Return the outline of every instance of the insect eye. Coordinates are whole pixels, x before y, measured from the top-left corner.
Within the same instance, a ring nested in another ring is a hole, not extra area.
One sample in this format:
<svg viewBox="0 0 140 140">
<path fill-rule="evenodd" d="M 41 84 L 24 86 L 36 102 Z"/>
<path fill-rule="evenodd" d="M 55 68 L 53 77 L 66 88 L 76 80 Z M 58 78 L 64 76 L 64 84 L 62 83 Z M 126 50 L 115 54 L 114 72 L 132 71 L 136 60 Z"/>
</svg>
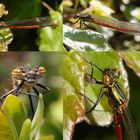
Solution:
<svg viewBox="0 0 140 140">
<path fill-rule="evenodd" d="M 24 74 L 21 68 L 15 68 L 12 72 L 12 77 L 15 79 L 21 79 L 24 75 Z"/>
<path fill-rule="evenodd" d="M 42 66 L 41 65 L 38 69 L 39 75 L 43 75 L 46 71 L 46 69 Z"/>
</svg>

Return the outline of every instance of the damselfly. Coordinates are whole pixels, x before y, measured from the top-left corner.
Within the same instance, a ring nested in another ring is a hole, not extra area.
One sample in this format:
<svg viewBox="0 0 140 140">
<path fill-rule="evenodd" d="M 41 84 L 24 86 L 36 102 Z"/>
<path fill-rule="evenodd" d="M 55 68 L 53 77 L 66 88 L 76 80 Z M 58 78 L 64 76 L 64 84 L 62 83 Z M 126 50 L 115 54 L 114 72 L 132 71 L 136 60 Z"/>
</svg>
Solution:
<svg viewBox="0 0 140 140">
<path fill-rule="evenodd" d="M 1 21 L 0 24 L 0 37 L 1 35 L 0 44 L 7 46 L 5 45 L 9 44 L 5 42 L 9 40 L 10 40 L 14 37 L 11 34 L 9 39 L 9 35 L 7 36 L 4 35 L 4 33 L 6 34 L 4 30 L 5 29 L 9 28 L 12 29 L 33 29 L 46 27 L 50 26 L 48 27 L 57 27 L 58 25 L 57 21 L 53 20 L 49 17 L 37 17 L 39 18 L 25 20 L 17 21 L 9 21 L 5 22 Z M 10 42 L 12 41 L 8 41 Z"/>
<path fill-rule="evenodd" d="M 44 89 L 48 92 L 50 89 L 47 87 L 39 83 L 38 84 L 38 79 L 42 77 L 46 72 L 46 70 L 43 66 L 39 66 L 31 67 L 31 66 L 29 63 L 28 65 L 18 66 L 17 68 L 13 69 L 11 74 L 12 78 L 13 89 L 8 92 L 2 96 L 1 97 L 2 102 L 9 94 L 13 94 L 17 96 L 22 93 L 23 93 L 24 88 L 26 90 L 25 94 L 29 95 L 29 99 L 31 104 L 31 108 L 34 113 L 34 110 L 32 101 L 31 96 L 39 97 L 39 93 L 37 89 L 36 90 L 36 86 L 40 87 Z M 31 89 L 33 89 L 35 93 L 36 94 L 31 93 Z"/>
<path fill-rule="evenodd" d="M 123 32 L 126 33 L 140 35 L 140 23 L 132 23 L 116 20 L 111 18 L 107 18 L 103 16 L 98 16 L 96 15 L 92 16 L 88 14 L 77 14 L 73 17 L 78 20 L 74 23 L 78 23 L 76 22 L 80 21 L 80 27 L 81 27 L 83 23 L 84 25 L 89 26 L 86 23 L 86 22 L 93 23 L 103 26 L 111 28 L 117 31 Z"/>
<path fill-rule="evenodd" d="M 120 87 L 117 82 L 117 78 L 118 80 L 120 76 L 120 73 L 118 69 L 105 69 L 103 70 L 96 65 L 88 61 L 84 58 L 85 61 L 91 65 L 92 69 L 91 70 L 91 74 L 87 74 L 88 78 L 89 78 L 91 83 L 103 85 L 99 93 L 97 100 L 94 102 L 90 100 L 87 96 L 80 94 L 83 96 L 88 100 L 93 103 L 94 103 L 93 107 L 88 111 L 85 113 L 89 113 L 95 109 L 103 95 L 106 95 L 108 99 L 109 105 L 111 106 L 114 116 L 114 120 L 116 128 L 116 130 L 117 140 L 123 140 L 122 123 L 126 131 L 127 136 L 127 140 L 138 140 L 138 136 L 137 135 L 135 126 L 132 118 L 128 108 L 128 100 Z M 93 68 L 95 68 L 101 72 L 102 74 L 102 80 L 100 81 L 93 77 L 93 73 L 94 69 Z"/>
<path fill-rule="evenodd" d="M 25 20 L 17 21 L 9 21 L 5 22 L 1 21 L 0 24 L 0 29 L 5 28 L 20 29 L 29 29 L 40 28 L 48 26 L 55 27 L 57 26 L 57 22 L 52 20 L 48 17 L 40 17 L 38 18 Z"/>
</svg>

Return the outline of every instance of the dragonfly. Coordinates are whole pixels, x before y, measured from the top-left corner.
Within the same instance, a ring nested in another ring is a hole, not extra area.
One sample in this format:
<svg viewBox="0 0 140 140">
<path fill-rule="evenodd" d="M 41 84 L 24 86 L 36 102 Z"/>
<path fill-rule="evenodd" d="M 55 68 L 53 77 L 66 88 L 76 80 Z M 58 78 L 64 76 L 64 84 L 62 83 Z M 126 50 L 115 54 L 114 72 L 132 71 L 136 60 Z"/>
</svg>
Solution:
<svg viewBox="0 0 140 140">
<path fill-rule="evenodd" d="M 100 16 L 96 15 L 92 16 L 88 14 L 77 14 L 73 17 L 76 19 L 77 19 L 75 23 L 74 24 L 78 22 L 79 20 L 80 22 L 80 28 L 83 24 L 84 25 L 88 27 L 88 24 L 87 26 L 86 22 L 90 23 L 94 23 L 99 25 L 111 28 L 117 31 L 122 32 L 127 34 L 140 35 L 140 23 L 131 23 L 123 21 L 116 20 L 112 18 L 108 18 L 103 16 Z"/>
<path fill-rule="evenodd" d="M 128 108 L 128 100 L 120 87 L 117 82 L 117 78 L 118 80 L 120 76 L 120 71 L 116 68 L 108 69 L 108 68 L 103 70 L 96 65 L 91 62 L 90 62 L 84 58 L 84 59 L 87 63 L 91 65 L 92 69 L 91 70 L 91 74 L 88 74 L 87 72 L 87 77 L 91 80 L 87 82 L 89 82 L 94 84 L 98 84 L 103 85 L 99 93 L 97 100 L 94 102 L 89 98 L 86 95 L 82 94 L 81 95 L 94 104 L 90 110 L 86 112 L 86 114 L 91 112 L 95 109 L 103 95 L 104 95 L 108 98 L 108 102 L 112 109 L 113 113 L 114 121 L 115 123 L 117 140 L 123 140 L 123 136 L 122 125 L 123 125 L 126 131 L 127 136 L 127 140 L 138 140 L 138 138 L 135 125 L 131 115 Z M 94 68 L 97 68 L 102 74 L 102 80 L 100 81 L 93 77 L 93 72 Z"/>
<path fill-rule="evenodd" d="M 13 34 L 12 36 L 9 32 L 8 37 L 5 37 L 2 32 L 5 29 L 33 29 L 46 27 L 50 27 L 54 28 L 58 26 L 58 25 L 57 21 L 53 20 L 49 17 L 39 17 L 37 18 L 24 20 L 16 21 L 7 21 L 5 22 L 1 21 L 0 24 L 0 31 L 1 29 L 0 35 L 2 39 L 0 40 L 1 44 L 5 45 L 5 47 L 8 43 L 6 45 L 6 41 L 9 40 L 11 40 L 12 37 L 13 39 Z M 9 41 L 10 44 L 11 41 Z M 10 35 L 10 38 L 9 37 Z"/>
<path fill-rule="evenodd" d="M 13 87 L 12 90 L 11 90 L 5 94 L 0 97 L 1 101 L 3 102 L 6 97 L 10 94 L 12 94 L 18 96 L 19 94 L 23 94 L 23 92 L 21 92 L 25 89 L 26 90 L 25 94 L 29 96 L 29 100 L 31 105 L 32 112 L 34 113 L 33 103 L 31 97 L 32 96 L 39 98 L 37 97 L 39 97 L 39 93 L 37 89 L 36 90 L 36 86 L 39 87 L 43 88 L 44 89 L 48 92 L 51 90 L 47 87 L 39 83 L 38 84 L 38 79 L 42 77 L 46 72 L 46 71 L 45 67 L 39 65 L 39 66 L 32 67 L 30 64 L 25 64 L 27 65 L 17 66 L 16 68 L 12 70 L 11 75 L 12 83 Z M 36 94 L 32 93 L 31 92 L 32 88 L 35 93 Z"/>
</svg>

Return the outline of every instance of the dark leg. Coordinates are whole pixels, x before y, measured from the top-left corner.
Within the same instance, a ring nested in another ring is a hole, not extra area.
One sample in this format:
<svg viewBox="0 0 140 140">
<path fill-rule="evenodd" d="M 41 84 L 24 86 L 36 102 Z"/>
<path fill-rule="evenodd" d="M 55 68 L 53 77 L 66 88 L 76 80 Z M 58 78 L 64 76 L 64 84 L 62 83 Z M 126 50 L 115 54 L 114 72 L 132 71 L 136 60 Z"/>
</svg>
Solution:
<svg viewBox="0 0 140 140">
<path fill-rule="evenodd" d="M 86 112 L 86 114 L 92 112 L 98 104 L 100 100 L 103 95 L 104 91 L 102 90 L 106 88 L 102 87 L 99 94 L 98 98 L 94 104 L 94 105 L 90 110 Z"/>
<path fill-rule="evenodd" d="M 1 101 L 3 102 L 4 98 L 10 94 L 14 92 L 15 92 L 17 96 L 19 94 L 19 90 L 20 90 L 24 83 L 24 81 L 23 81 L 14 89 L 13 89 L 7 93 L 5 94 L 1 97 Z"/>
<path fill-rule="evenodd" d="M 84 60 L 92 66 L 93 69 L 94 65 L 99 71 L 103 72 L 103 70 L 96 65 L 91 62 L 87 60 L 83 57 Z"/>
<path fill-rule="evenodd" d="M 33 87 L 33 89 L 39 98 L 39 93 L 35 87 Z"/>
<path fill-rule="evenodd" d="M 42 85 L 38 83 L 36 83 L 36 85 L 46 90 L 46 91 L 50 91 L 50 89 L 49 88 Z"/>
<path fill-rule="evenodd" d="M 33 87 L 33 89 L 39 98 L 39 93 L 35 87 Z M 46 105 L 45 102 L 44 100 L 44 104 Z"/>
<path fill-rule="evenodd" d="M 84 20 L 83 22 L 83 26 L 84 24 L 87 28 L 88 30 L 89 27 L 85 22 Z"/>
<path fill-rule="evenodd" d="M 10 94 L 16 91 L 14 90 L 16 89 L 12 89 L 12 90 L 2 96 L 1 96 L 0 100 L 1 98 L 1 102 L 3 102 L 4 98 L 5 98 Z"/>
<path fill-rule="evenodd" d="M 97 79 L 92 76 L 91 78 L 91 75 L 87 73 L 88 76 L 90 76 L 90 83 L 97 84 L 102 84 L 102 82 L 101 81 L 95 80 Z"/>
<path fill-rule="evenodd" d="M 80 22 L 80 18 L 78 18 L 73 24 L 73 25 L 77 23 L 79 20 Z"/>
<path fill-rule="evenodd" d="M 27 92 L 27 93 L 30 103 L 31 107 L 31 112 L 32 110 L 33 114 L 35 113 L 32 100 L 31 96 L 32 95 L 28 94 L 29 93 L 31 92 Z"/>
<path fill-rule="evenodd" d="M 29 92 L 26 93 L 28 96 L 29 97 L 29 101 L 30 101 L 31 109 L 32 110 L 33 114 L 36 112 L 34 110 L 32 99 L 31 97 L 33 96 L 33 97 L 36 97 L 39 98 L 39 94 L 38 92 L 34 86 L 33 89 L 35 91 L 36 94 L 33 94 Z M 37 95 L 36 95 L 37 94 Z"/>
<path fill-rule="evenodd" d="M 86 94 L 79 93 L 79 94 L 92 103 L 95 104 L 92 100 L 85 95 Z"/>
<path fill-rule="evenodd" d="M 91 65 L 92 69 L 91 70 L 91 74 L 87 74 L 89 77 L 90 75 L 90 82 L 98 84 L 102 84 L 102 82 L 97 80 L 95 80 L 97 79 L 93 77 L 93 70 L 94 66 L 93 68 L 94 65 L 99 71 L 103 72 L 102 69 L 101 69 L 96 65 L 91 62 L 88 61 L 83 57 L 84 60 Z"/>
<path fill-rule="evenodd" d="M 15 92 L 17 96 L 20 94 L 20 90 L 22 87 L 24 83 L 24 80 L 16 87 Z"/>
</svg>

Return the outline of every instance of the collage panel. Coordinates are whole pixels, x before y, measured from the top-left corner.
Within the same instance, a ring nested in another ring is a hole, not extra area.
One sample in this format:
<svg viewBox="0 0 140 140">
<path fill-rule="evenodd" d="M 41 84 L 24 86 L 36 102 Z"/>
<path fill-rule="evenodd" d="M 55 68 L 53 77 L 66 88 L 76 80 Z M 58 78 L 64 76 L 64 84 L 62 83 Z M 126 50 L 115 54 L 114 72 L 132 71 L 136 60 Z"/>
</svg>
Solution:
<svg viewBox="0 0 140 140">
<path fill-rule="evenodd" d="M 0 139 L 3 140 L 46 140 L 46 139 L 51 140 L 63 140 L 62 134 L 63 130 L 63 101 L 61 92 L 62 82 L 61 74 L 62 64 L 62 53 L 27 52 L 8 52 L 6 53 L 0 53 L 0 63 L 1 67 L 0 72 L 0 92 L 1 96 L 0 125 Z"/>
<path fill-rule="evenodd" d="M 61 5 L 62 0 L 51 0 L 53 1 L 47 0 L 25 0 L 21 1 L 17 0 L 9 1 L 11 0 L 3 0 L 0 4 L 0 16 L 1 20 L 0 27 L 0 51 L 46 51 L 62 51 L 63 49 L 62 44 L 63 40 L 62 35 L 62 9 L 60 5 Z M 59 41 L 58 39 L 59 36 Z"/>
<path fill-rule="evenodd" d="M 80 1 L 76 0 L 75 1 L 71 0 L 63 0 L 64 2 L 63 23 L 64 23 L 63 28 L 64 36 L 63 40 L 65 49 L 67 50 L 86 51 L 108 51 L 112 50 L 123 51 L 132 51 L 134 50 L 139 51 L 140 49 L 140 38 L 139 40 L 140 31 L 139 29 L 140 25 L 139 20 L 140 22 L 139 11 L 140 13 L 139 7 L 140 3 L 139 0 L 133 1 L 126 1 L 124 0 L 120 1 L 108 0 L 104 1 L 100 0 L 84 0 Z"/>
<path fill-rule="evenodd" d="M 139 110 L 139 84 L 140 80 L 139 77 L 139 65 L 140 57 L 140 52 L 118 52 L 114 51 L 106 52 L 93 52 L 69 52 L 64 54 L 63 62 L 64 68 L 63 76 L 64 80 L 63 89 L 64 103 L 63 107 L 64 111 L 63 132 L 63 139 L 68 140 L 100 140 L 116 140 L 114 139 L 120 140 L 121 138 L 124 140 L 138 140 L 140 127 L 139 122 L 140 115 Z"/>
</svg>

